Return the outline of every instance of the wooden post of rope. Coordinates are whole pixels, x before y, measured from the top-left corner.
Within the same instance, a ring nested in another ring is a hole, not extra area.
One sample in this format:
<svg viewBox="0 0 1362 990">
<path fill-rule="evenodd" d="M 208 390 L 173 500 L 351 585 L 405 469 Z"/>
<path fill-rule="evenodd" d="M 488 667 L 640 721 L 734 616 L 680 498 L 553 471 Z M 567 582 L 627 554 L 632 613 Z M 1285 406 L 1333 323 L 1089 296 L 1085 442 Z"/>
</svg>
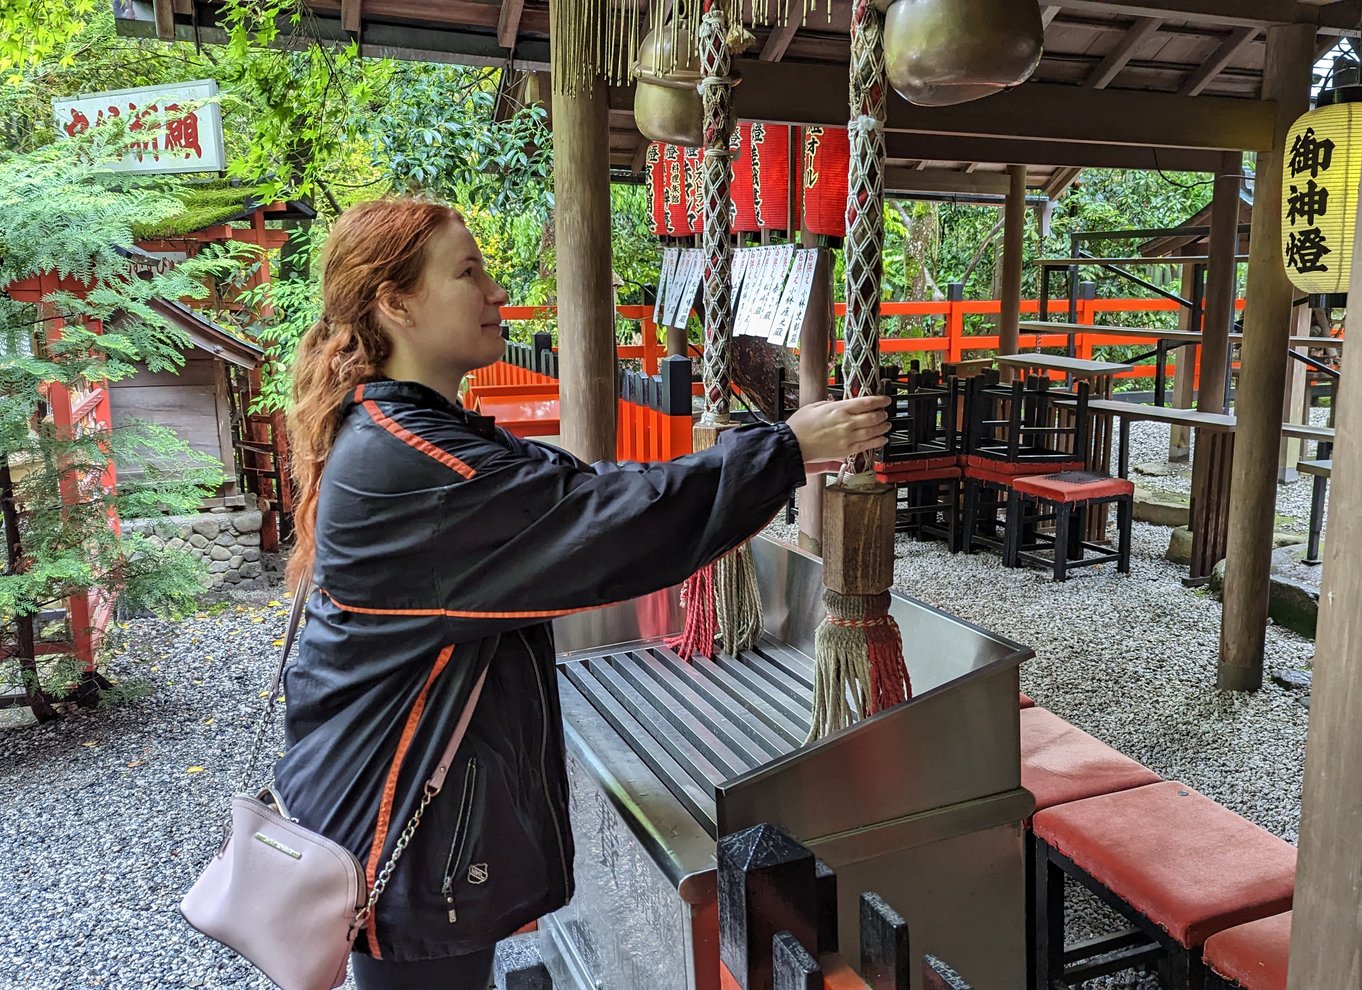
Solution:
<svg viewBox="0 0 1362 990">
<path fill-rule="evenodd" d="M 892 487 L 876 482 L 870 454 L 860 454 L 849 460 L 846 477 L 825 491 L 823 542 L 826 617 L 815 632 L 815 682 L 809 742 L 910 698 L 911 688 L 903 659 L 901 636 L 889 610 L 893 573 L 895 497 Z M 880 393 L 879 325 L 882 270 L 885 91 L 886 85 L 883 46 L 883 16 L 870 0 L 855 0 L 851 28 L 851 159 L 848 189 L 845 261 L 847 307 L 843 375 L 847 398 Z"/>
</svg>

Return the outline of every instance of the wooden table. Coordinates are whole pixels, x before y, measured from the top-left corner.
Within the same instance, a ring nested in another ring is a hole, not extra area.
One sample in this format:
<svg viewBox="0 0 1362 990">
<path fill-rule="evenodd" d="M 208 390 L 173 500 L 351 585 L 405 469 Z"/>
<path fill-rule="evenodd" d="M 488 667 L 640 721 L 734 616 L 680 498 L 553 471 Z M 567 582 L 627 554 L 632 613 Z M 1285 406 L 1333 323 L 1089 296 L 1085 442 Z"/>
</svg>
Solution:
<svg viewBox="0 0 1362 990">
<path fill-rule="evenodd" d="M 1207 582 L 1215 565 L 1224 558 L 1227 544 L 1231 473 L 1236 418 L 1230 415 L 1204 413 L 1194 410 L 1158 407 L 1115 401 L 1096 400 L 1089 402 L 1089 409 L 1120 419 L 1118 476 L 1128 477 L 1130 424 L 1135 421 L 1157 422 L 1190 427 L 1195 432 L 1196 454 L 1193 461 L 1192 498 L 1189 523 L 1193 533 L 1192 561 L 1187 585 L 1199 585 Z"/>
</svg>

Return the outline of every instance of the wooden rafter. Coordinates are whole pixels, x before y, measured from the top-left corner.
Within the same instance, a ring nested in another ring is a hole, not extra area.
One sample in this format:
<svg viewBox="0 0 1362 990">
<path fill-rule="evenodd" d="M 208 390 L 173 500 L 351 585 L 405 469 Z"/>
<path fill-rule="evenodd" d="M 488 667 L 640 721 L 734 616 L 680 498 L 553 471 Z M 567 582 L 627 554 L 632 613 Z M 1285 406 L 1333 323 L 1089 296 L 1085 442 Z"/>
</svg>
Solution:
<svg viewBox="0 0 1362 990">
<path fill-rule="evenodd" d="M 803 23 L 803 10 L 802 6 L 797 9 L 791 10 L 789 19 L 786 24 L 774 28 L 760 54 L 760 59 L 766 61 L 778 61 L 783 57 Z"/>
<path fill-rule="evenodd" d="M 1209 85 L 1240 53 L 1257 36 L 1259 28 L 1254 27 L 1241 27 L 1233 30 L 1206 62 L 1189 74 L 1179 91 L 1180 96 L 1195 97 L 1205 90 Z"/>
<path fill-rule="evenodd" d="M 1046 6 L 1041 10 L 1042 22 L 1043 27 L 1047 27 L 1055 20 L 1061 9 L 1057 6 Z"/>
<path fill-rule="evenodd" d="M 352 34 L 360 34 L 362 22 L 362 0 L 341 0 L 341 25 L 343 30 Z"/>
<path fill-rule="evenodd" d="M 153 0 L 153 11 L 157 37 L 162 40 L 175 40 L 174 6 L 172 0 Z"/>
<path fill-rule="evenodd" d="M 524 7 L 524 0 L 502 0 L 498 22 L 498 40 L 501 47 L 509 49 L 514 47 Z"/>
<path fill-rule="evenodd" d="M 1095 89 L 1103 89 L 1113 81 L 1131 60 L 1140 46 L 1157 31 L 1163 22 L 1162 18 L 1152 17 L 1140 17 L 1125 31 L 1118 42 L 1098 66 L 1094 68 L 1087 81 L 1087 85 Z"/>
<path fill-rule="evenodd" d="M 1058 168 L 1042 187 L 1044 194 L 1051 199 L 1055 199 L 1065 191 L 1076 180 L 1083 170 L 1076 167 Z"/>
<path fill-rule="evenodd" d="M 1215 24 L 1233 27 L 1249 26 L 1260 27 L 1283 24 L 1312 23 L 1326 29 L 1355 31 L 1358 26 L 1359 0 L 1339 0 L 1325 4 L 1302 2 L 1298 0 L 1163 0 L 1045 0 L 1059 8 L 1087 14 L 1161 17 L 1181 19 L 1204 24 Z"/>
</svg>

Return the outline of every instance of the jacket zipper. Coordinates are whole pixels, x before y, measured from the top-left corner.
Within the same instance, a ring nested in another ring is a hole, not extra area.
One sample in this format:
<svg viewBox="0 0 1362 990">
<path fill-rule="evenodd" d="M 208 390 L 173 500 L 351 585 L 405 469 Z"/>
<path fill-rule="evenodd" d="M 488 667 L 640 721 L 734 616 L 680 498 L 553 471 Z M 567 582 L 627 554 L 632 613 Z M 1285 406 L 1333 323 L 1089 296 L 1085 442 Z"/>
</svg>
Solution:
<svg viewBox="0 0 1362 990">
<path fill-rule="evenodd" d="M 547 804 L 554 827 L 560 855 L 560 864 L 563 874 L 565 895 L 570 885 L 568 875 L 569 864 L 566 859 L 566 850 L 558 814 L 549 786 L 546 763 L 549 740 L 549 715 L 547 703 L 547 693 L 537 656 L 525 637 L 523 630 L 518 630 L 520 637 L 525 646 L 534 671 L 540 697 L 542 732 L 540 761 L 541 779 Z"/>
<path fill-rule="evenodd" d="M 468 840 L 468 820 L 471 814 L 477 771 L 477 763 L 476 756 L 471 756 L 467 765 L 461 802 L 441 890 L 446 900 L 449 924 L 457 923 L 457 911 L 453 890 L 456 873 Z"/>
</svg>

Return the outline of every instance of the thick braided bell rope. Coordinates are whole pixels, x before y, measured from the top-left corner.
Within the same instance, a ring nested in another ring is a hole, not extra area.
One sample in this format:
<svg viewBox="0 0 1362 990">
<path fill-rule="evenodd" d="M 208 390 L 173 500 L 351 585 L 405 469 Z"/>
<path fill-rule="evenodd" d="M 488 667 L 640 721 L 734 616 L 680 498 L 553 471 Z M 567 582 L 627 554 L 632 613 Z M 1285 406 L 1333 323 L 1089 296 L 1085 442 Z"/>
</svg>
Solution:
<svg viewBox="0 0 1362 990">
<path fill-rule="evenodd" d="M 729 421 L 731 395 L 731 244 L 729 236 L 731 201 L 731 57 L 728 42 L 728 19 L 723 4 L 708 0 L 698 33 L 702 79 L 700 85 L 704 117 L 704 160 L 703 183 L 705 267 L 703 301 L 706 345 L 702 370 L 705 394 L 705 422 L 712 425 Z"/>
<path fill-rule="evenodd" d="M 883 17 L 870 0 L 856 0 L 851 25 L 850 109 L 849 131 L 850 157 L 846 218 L 845 267 L 846 320 L 843 374 L 847 398 L 879 393 L 880 388 L 879 336 L 883 251 L 883 184 L 885 149 L 883 130 L 886 117 L 886 73 L 883 49 Z M 853 473 L 871 471 L 872 454 L 860 454 L 852 458 L 848 466 Z"/>
</svg>

